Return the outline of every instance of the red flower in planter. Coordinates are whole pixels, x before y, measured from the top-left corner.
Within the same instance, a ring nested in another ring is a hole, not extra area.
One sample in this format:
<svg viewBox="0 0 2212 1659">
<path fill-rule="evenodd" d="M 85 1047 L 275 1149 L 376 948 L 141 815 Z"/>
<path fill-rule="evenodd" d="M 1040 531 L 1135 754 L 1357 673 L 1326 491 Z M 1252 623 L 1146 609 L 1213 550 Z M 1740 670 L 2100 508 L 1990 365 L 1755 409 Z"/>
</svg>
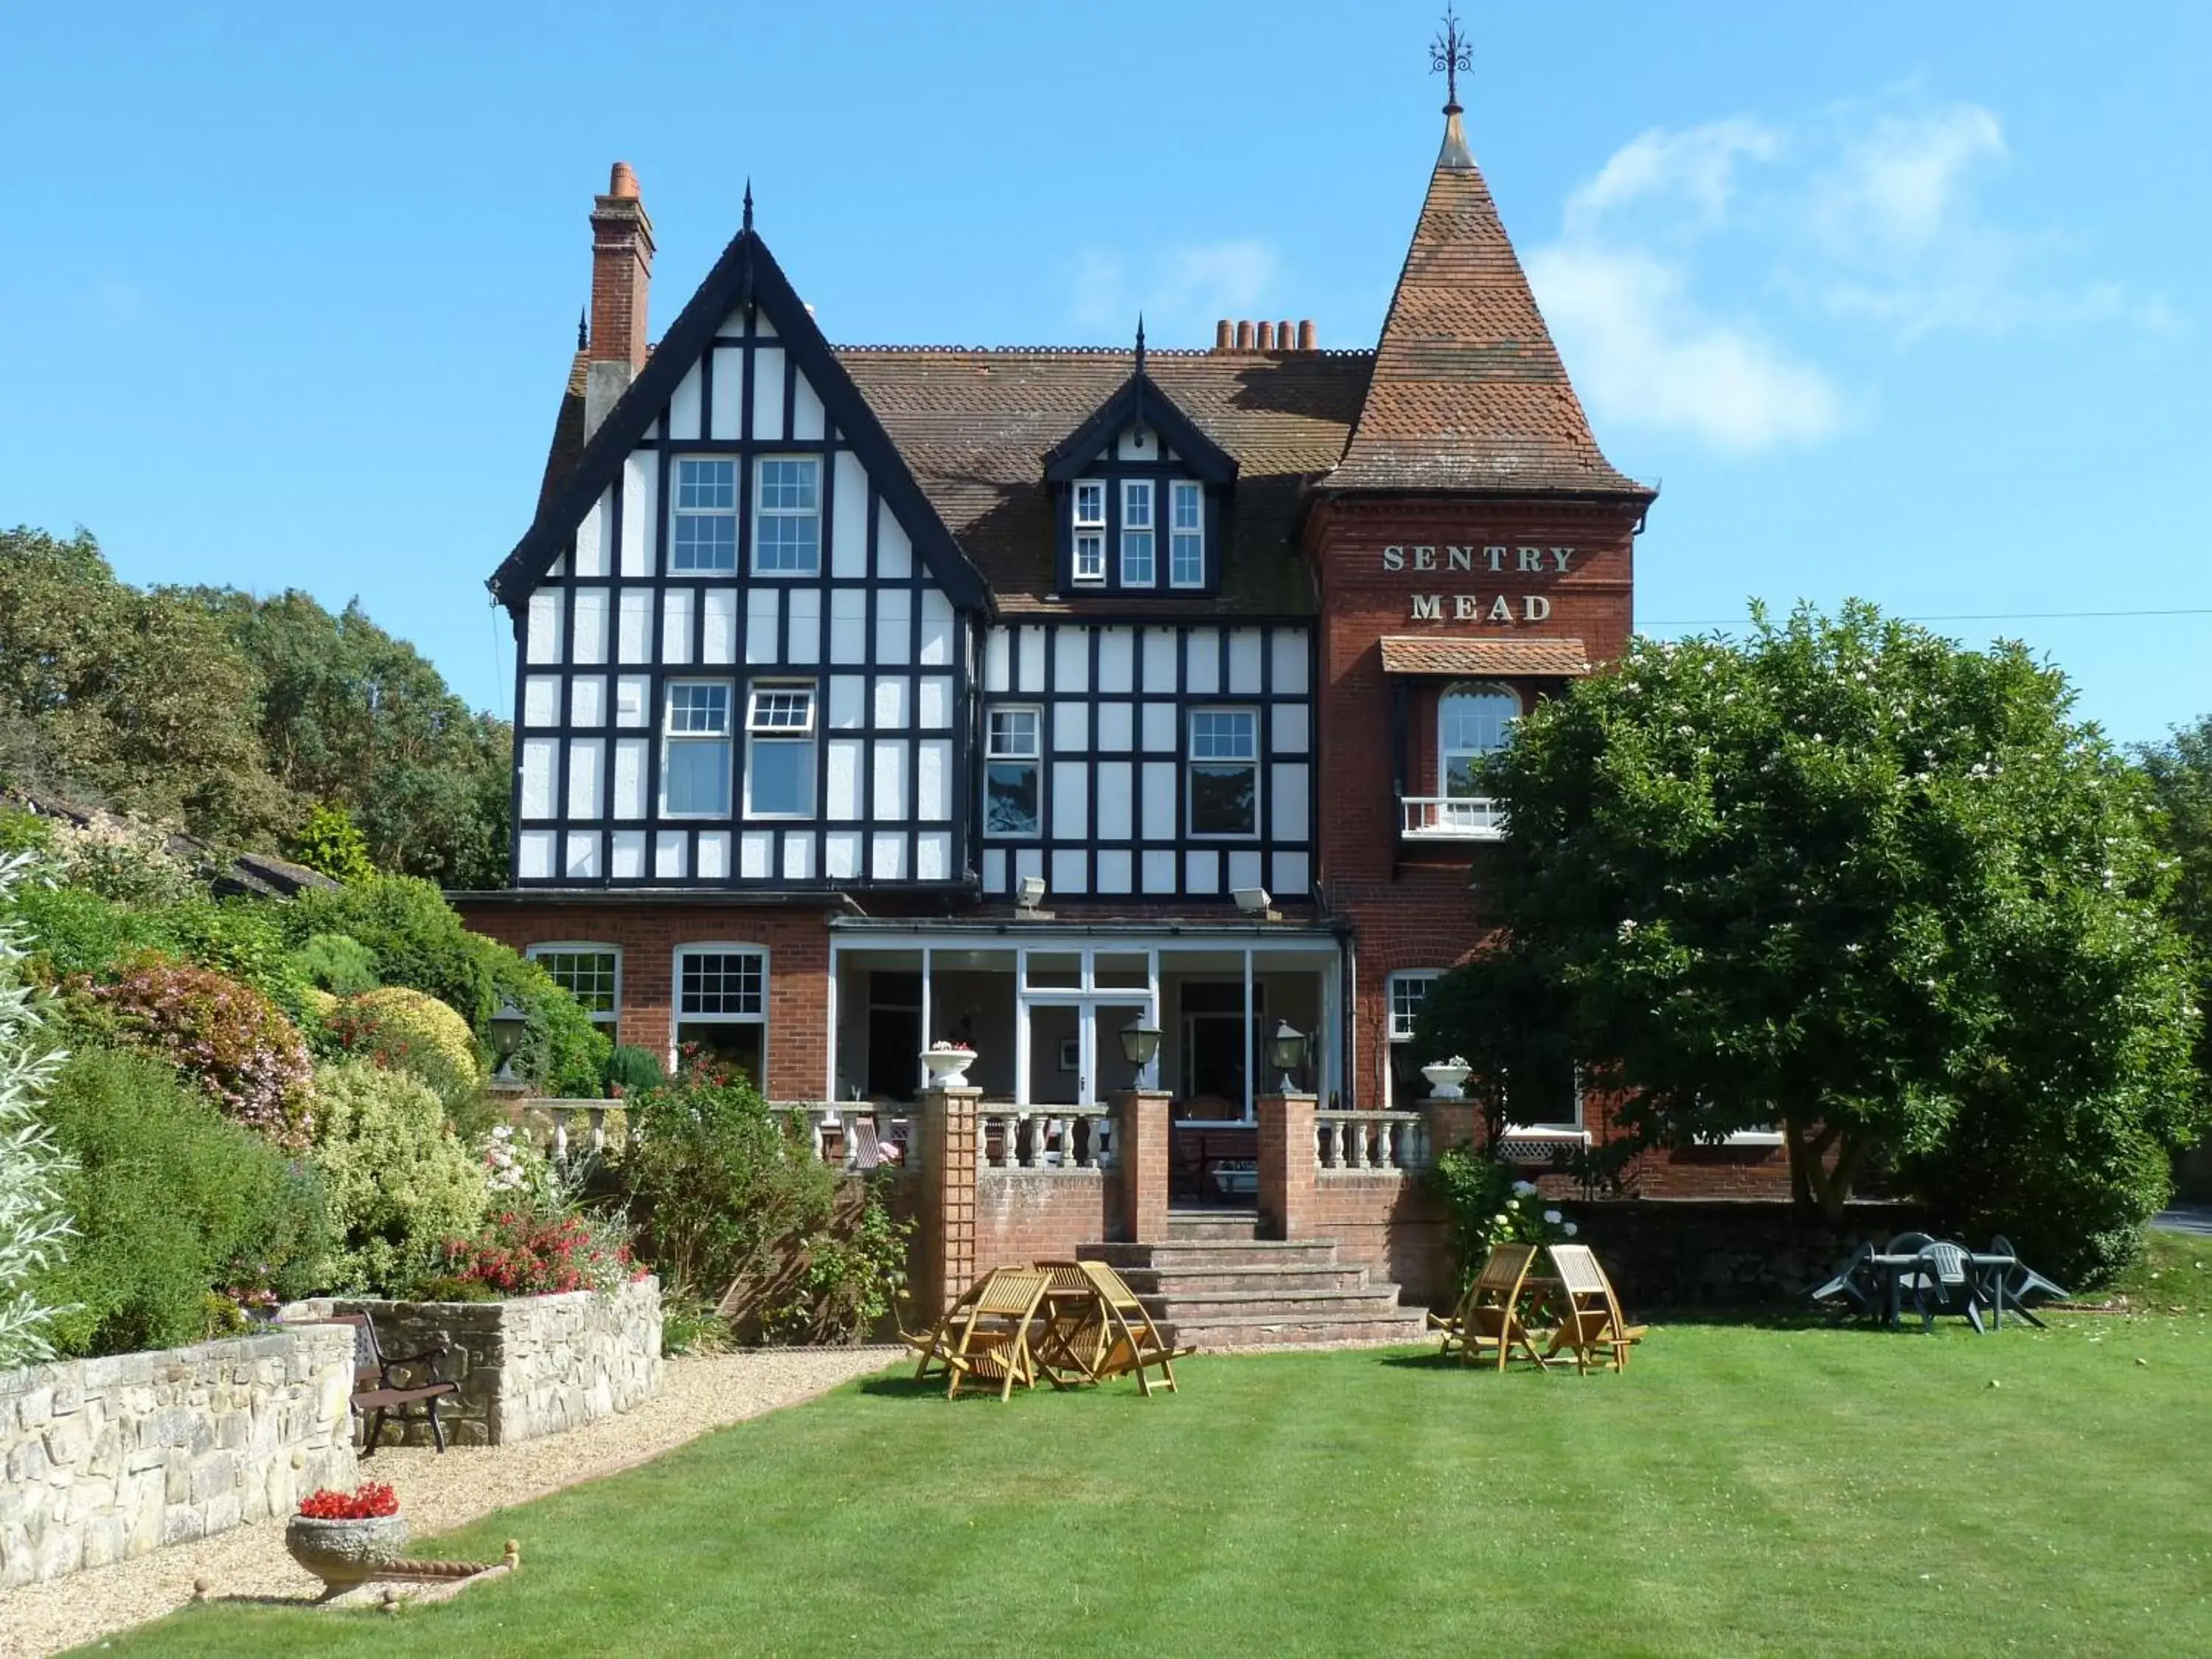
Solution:
<svg viewBox="0 0 2212 1659">
<path fill-rule="evenodd" d="M 397 1515 L 400 1504 L 391 1484 L 365 1481 L 351 1493 L 328 1488 L 319 1489 L 301 1502 L 298 1512 L 303 1517 L 319 1520 L 361 1520 Z"/>
</svg>

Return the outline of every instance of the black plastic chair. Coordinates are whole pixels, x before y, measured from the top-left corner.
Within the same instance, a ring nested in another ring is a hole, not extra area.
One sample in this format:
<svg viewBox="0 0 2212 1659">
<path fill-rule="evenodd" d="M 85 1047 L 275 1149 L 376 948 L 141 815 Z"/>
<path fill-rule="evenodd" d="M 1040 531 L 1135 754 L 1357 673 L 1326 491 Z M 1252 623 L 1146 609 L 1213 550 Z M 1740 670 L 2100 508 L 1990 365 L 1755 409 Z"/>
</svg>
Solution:
<svg viewBox="0 0 2212 1659">
<path fill-rule="evenodd" d="M 2019 1260 L 2018 1252 L 2008 1238 L 2001 1235 L 1993 1237 L 1990 1254 L 2014 1258 L 2013 1267 L 1992 1270 L 2001 1278 L 2004 1303 L 2037 1328 L 2048 1328 L 2028 1307 L 2025 1297 L 2036 1294 L 2053 1300 L 2067 1300 L 2069 1292 Z"/>
<path fill-rule="evenodd" d="M 1872 1286 L 1871 1260 L 1875 1253 L 1872 1244 L 1863 1242 L 1838 1267 L 1828 1280 L 1810 1289 L 1806 1295 L 1815 1304 L 1835 1302 L 1844 1304 L 1830 1310 L 1832 1320 L 1839 1321 L 1849 1316 L 1853 1310 L 1863 1316 L 1876 1313 L 1876 1299 Z"/>
<path fill-rule="evenodd" d="M 1985 1334 L 1980 1314 L 1981 1292 L 1974 1279 L 1968 1250 L 1954 1242 L 1933 1241 L 1922 1249 L 1914 1269 L 1913 1303 L 1923 1319 L 1923 1334 L 1932 1331 L 1936 1308 L 1963 1313 L 1978 1334 Z"/>
</svg>

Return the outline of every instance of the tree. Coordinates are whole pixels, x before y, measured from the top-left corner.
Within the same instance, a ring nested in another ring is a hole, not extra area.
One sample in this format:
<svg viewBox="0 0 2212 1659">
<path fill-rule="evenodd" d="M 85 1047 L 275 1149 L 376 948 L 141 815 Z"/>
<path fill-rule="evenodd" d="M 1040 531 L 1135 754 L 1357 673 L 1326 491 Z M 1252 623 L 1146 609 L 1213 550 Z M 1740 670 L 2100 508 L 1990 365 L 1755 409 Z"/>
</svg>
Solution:
<svg viewBox="0 0 2212 1659">
<path fill-rule="evenodd" d="M 1637 641 L 1624 662 L 1534 709 L 1487 773 L 1511 824 L 1487 892 L 1506 939 L 1464 969 L 1425 1022 L 1422 1041 L 1436 1053 L 1483 1045 L 1470 1021 L 1510 1006 L 1499 997 L 1534 984 L 1555 988 L 1561 1027 L 1488 1039 L 1491 1062 L 1513 1073 L 1520 1048 L 1534 1071 L 1560 1030 L 1618 1098 L 1629 1146 L 1684 1144 L 1780 1123 L 1800 1194 L 1836 1215 L 1870 1159 L 1898 1159 L 1923 1186 L 1954 1201 L 1977 1180 L 1976 1216 L 2032 1233 L 2033 1206 L 2070 1205 L 2072 1240 L 2137 1224 L 2164 1193 L 2144 1149 L 2193 1135 L 2199 1111 L 2187 1058 L 2197 1023 L 2183 949 L 2160 912 L 2168 878 L 2148 832 L 2142 782 L 2093 728 L 2073 721 L 2064 678 L 2011 643 L 1977 653 L 1853 603 L 1832 621 L 1802 608 L 1778 626 L 1759 615 L 1747 641 Z"/>
<path fill-rule="evenodd" d="M 116 580 L 91 535 L 82 531 L 68 542 L 21 527 L 0 535 L 0 769 L 18 782 L 79 793 L 88 790 L 125 809 L 189 828 L 204 840 L 265 847 L 298 816 L 298 807 L 269 775 L 251 716 L 253 680 L 250 669 L 204 608 L 172 594 L 147 594 Z"/>
<path fill-rule="evenodd" d="M 2212 714 L 2174 731 L 2166 744 L 2143 746 L 2138 752 L 2159 810 L 2154 823 L 2160 842 L 2172 862 L 2174 879 L 2167 906 L 2169 918 L 2195 948 L 2198 1006 L 2212 994 Z M 2196 1062 L 2201 1076 L 2212 1079 L 2212 1022 L 2200 1034 Z"/>
<path fill-rule="evenodd" d="M 345 807 L 330 803 L 319 803 L 309 811 L 306 823 L 293 842 L 294 856 L 307 866 L 343 883 L 369 879 L 375 872 L 365 837 Z"/>
<path fill-rule="evenodd" d="M 273 775 L 291 793 L 349 808 L 378 867 L 462 887 L 501 886 L 506 878 L 513 735 L 506 723 L 471 710 L 415 648 L 374 625 L 355 600 L 334 617 L 307 594 L 292 590 L 264 599 L 233 589 L 198 588 L 179 593 L 217 618 L 256 678 L 255 719 Z"/>
</svg>

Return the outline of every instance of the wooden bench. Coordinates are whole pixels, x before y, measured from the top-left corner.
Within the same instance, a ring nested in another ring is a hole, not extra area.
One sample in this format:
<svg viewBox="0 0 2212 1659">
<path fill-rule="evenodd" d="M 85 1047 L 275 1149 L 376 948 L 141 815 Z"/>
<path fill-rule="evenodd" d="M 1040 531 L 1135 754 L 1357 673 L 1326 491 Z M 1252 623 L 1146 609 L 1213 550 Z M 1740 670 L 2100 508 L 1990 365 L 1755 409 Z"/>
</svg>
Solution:
<svg viewBox="0 0 2212 1659">
<path fill-rule="evenodd" d="M 389 1413 L 398 1415 L 404 1423 L 405 1407 L 423 1404 L 437 1452 L 442 1453 L 447 1445 L 439 1414 L 439 1401 L 461 1393 L 459 1382 L 441 1377 L 437 1366 L 453 1352 L 450 1336 L 442 1331 L 431 1348 L 404 1358 L 386 1356 L 372 1320 L 367 1313 L 332 1315 L 331 1322 L 353 1326 L 356 1342 L 356 1380 L 350 1400 L 351 1409 L 370 1421 L 363 1456 L 375 1453 Z M 418 1380 L 408 1381 L 409 1372 L 420 1372 Z"/>
</svg>

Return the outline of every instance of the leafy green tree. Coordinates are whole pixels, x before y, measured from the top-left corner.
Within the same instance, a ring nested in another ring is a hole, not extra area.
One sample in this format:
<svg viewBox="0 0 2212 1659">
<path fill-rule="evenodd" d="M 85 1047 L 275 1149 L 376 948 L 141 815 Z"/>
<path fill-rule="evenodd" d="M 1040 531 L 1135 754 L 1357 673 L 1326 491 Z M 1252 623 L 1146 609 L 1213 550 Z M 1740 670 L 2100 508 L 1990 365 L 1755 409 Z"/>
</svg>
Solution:
<svg viewBox="0 0 2212 1659">
<path fill-rule="evenodd" d="M 263 847 L 295 818 L 295 804 L 269 775 L 252 719 L 253 672 L 204 606 L 173 594 L 143 592 L 116 579 L 91 535 L 81 531 L 67 542 L 22 527 L 0 532 L 0 775 L 21 783 L 81 793 L 90 791 L 139 814 L 185 825 L 204 839 Z"/>
<path fill-rule="evenodd" d="M 271 772 L 289 792 L 349 808 L 375 865 L 456 887 L 499 887 L 506 879 L 512 734 L 506 723 L 471 710 L 414 647 L 374 624 L 355 601 L 334 616 L 307 594 L 293 590 L 264 599 L 232 589 L 199 588 L 180 594 L 216 617 L 251 667 L 256 681 L 255 716 Z"/>
<path fill-rule="evenodd" d="M 365 836 L 345 806 L 323 801 L 314 805 L 293 844 L 294 856 L 307 866 L 343 883 L 367 879 L 375 873 Z"/>
<path fill-rule="evenodd" d="M 1778 625 L 1759 615 L 1747 641 L 1638 641 L 1621 665 L 1534 708 L 1486 775 L 1512 825 L 1485 886 L 1508 942 L 1468 967 L 1425 1022 L 1424 1048 L 1486 1052 L 1503 1074 L 1519 1075 L 1510 1033 L 1485 1038 L 1468 1022 L 1505 1010 L 1531 984 L 1555 988 L 1567 1039 L 1617 1096 L 1632 1146 L 1687 1143 L 1780 1123 L 1801 1194 L 1838 1213 L 1861 1170 L 1887 1158 L 1955 1206 L 2103 1261 L 2165 1194 L 2156 1146 L 2192 1137 L 2200 1115 L 2188 1055 L 2198 1026 L 2184 950 L 2160 911 L 2169 878 L 2150 836 L 2141 776 L 2071 714 L 2064 678 L 2013 644 L 1977 653 L 1853 603 L 1832 620 L 1802 609 Z"/>
<path fill-rule="evenodd" d="M 2167 906 L 2169 917 L 2195 948 L 2198 1006 L 2212 996 L 2212 714 L 2177 731 L 2162 744 L 2145 746 L 2138 751 L 2159 809 L 2155 824 L 2159 841 L 2173 864 L 2174 879 Z M 2199 1035 L 2197 1060 L 2199 1073 L 2212 1079 L 2212 1022 Z"/>
</svg>

